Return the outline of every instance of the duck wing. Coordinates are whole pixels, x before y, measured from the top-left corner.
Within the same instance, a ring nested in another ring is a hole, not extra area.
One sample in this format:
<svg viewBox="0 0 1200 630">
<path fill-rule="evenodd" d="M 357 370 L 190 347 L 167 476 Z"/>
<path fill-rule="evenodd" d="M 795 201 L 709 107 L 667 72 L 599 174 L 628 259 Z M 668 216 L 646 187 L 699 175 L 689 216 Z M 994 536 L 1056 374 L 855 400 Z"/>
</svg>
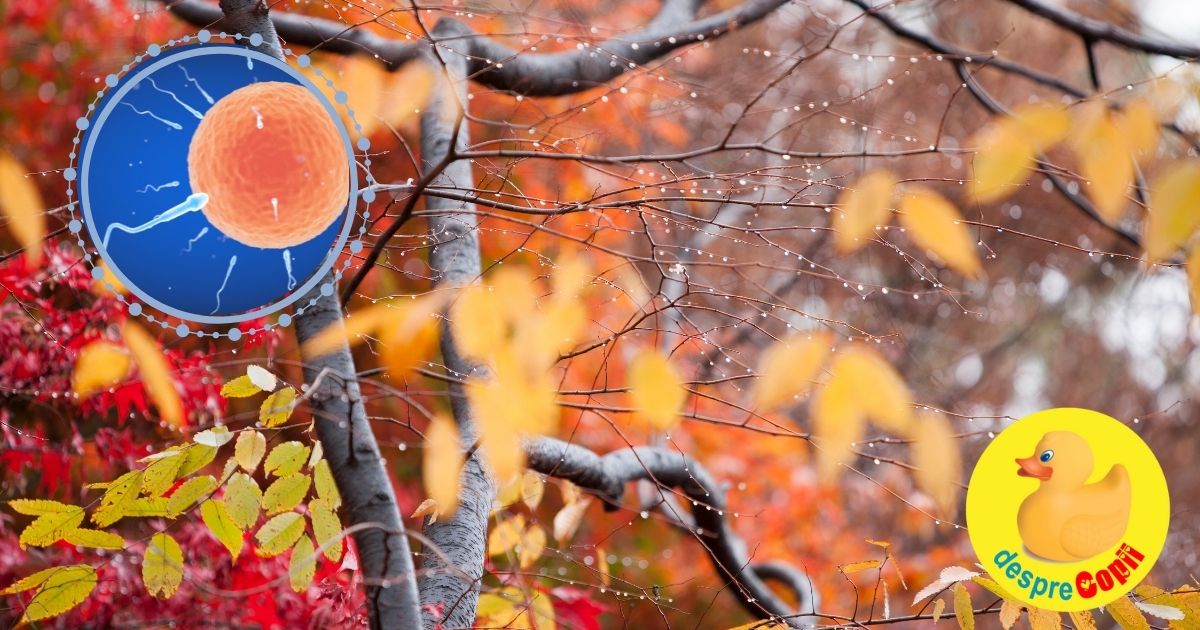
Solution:
<svg viewBox="0 0 1200 630">
<path fill-rule="evenodd" d="M 1105 515 L 1079 515 L 1066 520 L 1060 533 L 1060 544 L 1064 550 L 1080 559 L 1089 558 L 1102 552 L 1118 542 L 1127 529 L 1129 513 L 1127 509 Z"/>
</svg>

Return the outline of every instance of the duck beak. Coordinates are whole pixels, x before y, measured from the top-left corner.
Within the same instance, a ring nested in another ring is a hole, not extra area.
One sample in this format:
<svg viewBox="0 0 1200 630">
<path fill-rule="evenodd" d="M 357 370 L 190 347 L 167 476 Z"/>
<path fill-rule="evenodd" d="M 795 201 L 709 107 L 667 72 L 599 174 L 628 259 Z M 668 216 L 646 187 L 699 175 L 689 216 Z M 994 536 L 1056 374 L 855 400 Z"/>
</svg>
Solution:
<svg viewBox="0 0 1200 630">
<path fill-rule="evenodd" d="M 1015 460 L 1019 467 L 1018 476 L 1036 478 L 1041 481 L 1045 481 L 1051 478 L 1053 470 L 1052 468 L 1043 464 L 1035 457 L 1028 457 L 1026 458 L 1019 458 Z"/>
</svg>

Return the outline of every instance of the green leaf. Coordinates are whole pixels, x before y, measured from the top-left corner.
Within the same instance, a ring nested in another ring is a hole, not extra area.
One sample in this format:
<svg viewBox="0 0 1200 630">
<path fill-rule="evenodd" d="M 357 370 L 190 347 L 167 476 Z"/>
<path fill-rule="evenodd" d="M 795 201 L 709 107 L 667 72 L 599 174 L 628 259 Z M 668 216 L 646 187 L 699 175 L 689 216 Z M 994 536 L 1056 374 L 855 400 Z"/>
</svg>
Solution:
<svg viewBox="0 0 1200 630">
<path fill-rule="evenodd" d="M 289 579 L 292 589 L 298 593 L 304 592 L 312 582 L 315 574 L 317 560 L 314 556 L 314 546 L 312 541 L 306 534 L 298 539 L 293 547 L 290 560 Z"/>
<path fill-rule="evenodd" d="M 66 512 L 76 507 L 74 506 L 50 500 L 15 499 L 8 502 L 9 506 L 15 511 L 23 515 L 41 516 L 45 515 Z"/>
<path fill-rule="evenodd" d="M 159 496 L 171 487 L 177 479 L 181 467 L 185 458 L 180 450 L 172 454 L 158 459 L 149 465 L 143 472 L 141 491 L 148 496 Z"/>
<path fill-rule="evenodd" d="M 218 451 L 217 448 L 203 444 L 193 443 L 183 448 L 184 456 L 184 460 L 177 474 L 177 478 L 188 476 L 206 466 L 213 461 Z"/>
<path fill-rule="evenodd" d="M 235 524 L 242 530 L 248 530 L 257 522 L 261 508 L 263 497 L 262 491 L 252 478 L 242 473 L 237 473 L 232 476 L 227 484 L 224 499 L 230 516 Z"/>
<path fill-rule="evenodd" d="M 192 478 L 180 485 L 167 500 L 166 508 L 168 515 L 174 517 L 184 512 L 200 499 L 210 494 L 217 486 L 217 481 L 213 476 L 206 475 Z"/>
<path fill-rule="evenodd" d="M 242 531 L 232 519 L 224 502 L 217 500 L 208 500 L 200 505 L 200 510 L 203 521 L 210 531 L 229 551 L 233 560 L 236 561 L 239 556 L 243 546 L 244 540 Z"/>
<path fill-rule="evenodd" d="M 260 408 L 259 418 L 261 423 L 268 428 L 277 426 L 287 421 L 292 412 L 296 398 L 297 391 L 291 387 L 284 387 L 267 397 Z"/>
<path fill-rule="evenodd" d="M 293 509 L 306 497 L 311 484 L 311 479 L 300 472 L 278 479 L 268 487 L 263 496 L 262 504 L 268 516 Z"/>
<path fill-rule="evenodd" d="M 120 550 L 125 548 L 125 540 L 120 536 L 112 533 L 99 530 L 78 528 L 64 533 L 63 540 L 77 546 L 103 549 Z"/>
<path fill-rule="evenodd" d="M 290 441 L 282 443 L 275 447 L 267 457 L 264 467 L 265 471 L 280 477 L 290 475 L 299 471 L 307 459 L 310 448 L 297 441 Z"/>
<path fill-rule="evenodd" d="M 38 586 L 44 582 L 57 571 L 61 570 L 63 567 L 53 567 L 42 570 L 18 580 L 6 588 L 0 591 L 0 595 L 9 595 L 18 593 L 32 589 Z"/>
<path fill-rule="evenodd" d="M 339 537 L 342 531 L 342 525 L 335 511 L 329 504 L 326 499 L 321 498 L 310 501 L 309 510 L 314 534 L 315 534 L 318 546 L 325 547 L 324 554 L 328 559 L 335 562 L 341 559 L 344 549 L 344 540 Z"/>
<path fill-rule="evenodd" d="M 136 470 L 124 474 L 108 485 L 105 493 L 101 498 L 101 506 L 94 511 L 91 518 L 94 524 L 101 527 L 108 527 L 125 516 L 131 504 L 136 500 L 142 484 L 142 471 Z"/>
<path fill-rule="evenodd" d="M 316 464 L 313 469 L 313 475 L 317 493 L 319 497 L 327 501 L 331 508 L 335 509 L 341 506 L 342 500 L 333 477 L 327 460 L 321 459 Z"/>
<path fill-rule="evenodd" d="M 162 517 L 167 516 L 167 499 L 160 497 L 144 497 L 135 499 L 128 504 L 125 509 L 125 516 L 140 517 L 144 518 L 149 517 Z"/>
<path fill-rule="evenodd" d="M 29 546 L 42 547 L 50 545 L 62 539 L 65 533 L 76 528 L 82 523 L 84 516 L 83 508 L 75 506 L 69 506 L 70 509 L 41 516 L 36 519 L 22 531 L 19 540 L 19 546 L 23 549 Z"/>
<path fill-rule="evenodd" d="M 256 469 L 264 456 L 266 448 L 266 439 L 259 431 L 248 430 L 242 432 L 238 437 L 235 447 L 235 458 L 239 466 L 248 473 L 253 473 Z"/>
<path fill-rule="evenodd" d="M 181 548 L 171 536 L 165 533 L 158 533 L 152 537 L 146 548 L 142 569 L 143 582 L 149 594 L 160 599 L 167 599 L 176 592 L 183 579 L 183 556 Z"/>
<path fill-rule="evenodd" d="M 38 590 L 29 602 L 21 619 L 22 623 L 34 622 L 61 614 L 73 608 L 89 596 L 97 582 L 97 576 L 94 568 L 82 564 L 49 569 L 49 574 L 41 581 Z M 43 575 L 44 571 L 34 575 Z"/>
<path fill-rule="evenodd" d="M 263 557 L 272 557 L 281 554 L 292 546 L 299 537 L 305 532 L 305 522 L 303 516 L 296 512 L 285 512 L 270 519 L 255 533 L 255 538 L 258 544 L 257 553 Z"/>
<path fill-rule="evenodd" d="M 256 385 L 248 375 L 242 375 L 227 382 L 223 385 L 220 393 L 222 397 L 229 398 L 244 398 L 252 396 L 264 391 Z"/>
</svg>

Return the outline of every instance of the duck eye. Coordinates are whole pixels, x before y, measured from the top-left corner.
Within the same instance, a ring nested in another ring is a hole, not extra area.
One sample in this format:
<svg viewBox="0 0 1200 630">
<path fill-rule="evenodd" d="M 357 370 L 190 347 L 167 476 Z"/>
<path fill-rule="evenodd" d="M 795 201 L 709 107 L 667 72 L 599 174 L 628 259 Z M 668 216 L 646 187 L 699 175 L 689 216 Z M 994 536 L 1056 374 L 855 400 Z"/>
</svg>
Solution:
<svg viewBox="0 0 1200 630">
<path fill-rule="evenodd" d="M 1049 462 L 1053 458 L 1054 454 L 1054 450 L 1046 450 L 1041 453 L 1039 457 L 1040 461 L 1044 463 Z"/>
</svg>

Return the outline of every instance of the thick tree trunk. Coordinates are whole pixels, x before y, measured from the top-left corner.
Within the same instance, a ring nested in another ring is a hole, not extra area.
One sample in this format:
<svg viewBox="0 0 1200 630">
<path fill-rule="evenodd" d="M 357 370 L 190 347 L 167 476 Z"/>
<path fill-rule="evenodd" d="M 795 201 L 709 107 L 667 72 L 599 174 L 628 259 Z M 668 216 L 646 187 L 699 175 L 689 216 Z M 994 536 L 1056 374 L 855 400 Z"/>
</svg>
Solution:
<svg viewBox="0 0 1200 630">
<path fill-rule="evenodd" d="M 363 404 L 353 358 L 347 345 L 320 357 L 304 356 L 304 373 L 318 437 L 343 500 L 345 516 L 352 525 L 369 524 L 374 525 L 353 534 L 365 584 L 371 627 L 378 629 L 406 629 L 419 627 L 420 619 L 414 567 L 405 529 L 388 475 Z M 264 0 L 221 0 L 225 28 L 246 35 L 257 33 L 264 38 L 258 50 L 282 59 L 282 50 Z M 295 316 L 296 333 L 301 344 L 331 326 L 342 326 L 342 312 L 337 290 L 323 296 L 318 287 L 302 304 L 315 297 L 316 303 Z M 329 273 L 324 282 L 334 282 Z"/>
</svg>

